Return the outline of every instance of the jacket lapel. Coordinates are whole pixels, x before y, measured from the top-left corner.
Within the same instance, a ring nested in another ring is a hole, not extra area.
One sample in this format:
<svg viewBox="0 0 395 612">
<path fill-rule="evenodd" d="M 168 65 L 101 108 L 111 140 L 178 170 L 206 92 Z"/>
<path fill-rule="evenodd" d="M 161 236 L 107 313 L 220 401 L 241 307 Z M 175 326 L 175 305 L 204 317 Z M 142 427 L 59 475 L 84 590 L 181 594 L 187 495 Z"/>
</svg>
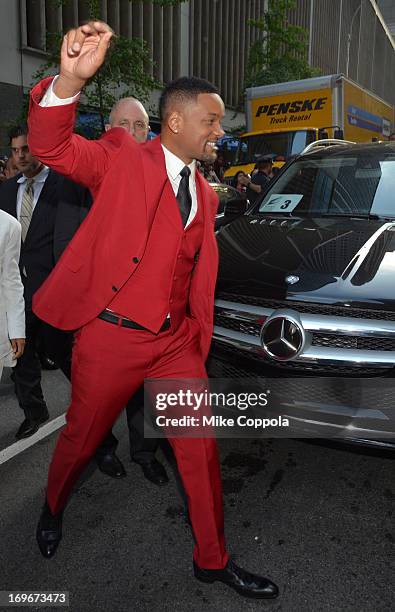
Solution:
<svg viewBox="0 0 395 612">
<path fill-rule="evenodd" d="M 209 200 L 207 192 L 208 187 L 210 189 L 205 180 L 200 173 L 196 168 L 195 181 L 196 179 L 196 188 L 198 200 L 198 205 L 202 206 L 202 211 L 204 218 L 205 228 L 207 227 L 211 220 L 212 215 L 209 206 Z"/>
<path fill-rule="evenodd" d="M 214 228 L 216 209 L 211 205 L 212 199 L 211 188 L 198 171 L 196 177 L 198 204 L 201 208 L 204 219 L 204 230 L 201 253 L 195 272 L 194 282 L 199 278 L 200 291 L 204 283 L 207 283 L 204 289 L 207 295 L 212 295 L 215 283 L 217 262 L 217 246 L 214 232 Z M 192 283 L 196 286 L 196 282 Z"/>
<path fill-rule="evenodd" d="M 147 215 L 148 227 L 151 227 L 157 208 L 162 197 L 169 198 L 173 192 L 167 176 L 164 154 L 161 145 L 160 136 L 153 140 L 140 145 L 142 154 L 145 192 L 146 196 Z"/>
</svg>

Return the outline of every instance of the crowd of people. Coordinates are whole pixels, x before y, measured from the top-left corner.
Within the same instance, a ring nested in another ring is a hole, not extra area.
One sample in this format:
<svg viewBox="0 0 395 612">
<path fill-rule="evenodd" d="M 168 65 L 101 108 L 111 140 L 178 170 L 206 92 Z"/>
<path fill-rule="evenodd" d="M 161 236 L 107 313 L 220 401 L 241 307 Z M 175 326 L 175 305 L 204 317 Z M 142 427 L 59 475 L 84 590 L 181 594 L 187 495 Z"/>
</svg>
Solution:
<svg viewBox="0 0 395 612">
<path fill-rule="evenodd" d="M 145 378 L 206 380 L 205 362 L 211 341 L 215 284 L 218 260 L 214 228 L 218 198 L 201 175 L 202 170 L 209 181 L 222 181 L 223 165 L 217 156 L 217 142 L 223 135 L 224 104 L 213 84 L 193 77 L 180 78 L 164 87 L 158 107 L 162 126 L 160 137 L 146 143 L 149 127 L 148 116 L 142 104 L 132 97 L 119 100 L 112 110 L 105 134 L 97 141 L 88 141 L 72 133 L 80 90 L 103 63 L 113 31 L 103 22 L 92 22 L 70 31 L 63 41 L 59 76 L 45 79 L 32 89 L 28 127 L 19 125 L 10 132 L 10 159 L 5 162 L 0 190 L 0 253 L 2 258 L 1 293 L 0 368 L 12 362 L 15 390 L 24 418 L 16 434 L 18 440 L 34 435 L 50 416 L 41 385 L 40 345 L 71 382 L 71 403 L 50 464 L 46 495 L 35 535 L 42 556 L 52 558 L 62 538 L 63 512 L 75 484 L 93 455 L 102 471 L 115 479 L 125 475 L 125 468 L 115 453 L 117 441 L 110 428 L 126 405 L 131 459 L 141 465 L 145 477 L 159 485 L 167 483 L 167 472 L 155 455 L 159 441 L 144 438 L 141 388 Z M 188 503 L 188 513 L 195 543 L 193 563 L 195 577 L 205 583 L 220 581 L 246 597 L 271 598 L 278 596 L 278 588 L 270 579 L 247 572 L 230 558 L 225 543 L 220 468 L 215 438 L 168 437 Z M 258 194 L 267 171 L 258 164 L 256 175 L 245 181 L 246 188 Z M 203 162 L 199 173 L 196 160 Z"/>
</svg>

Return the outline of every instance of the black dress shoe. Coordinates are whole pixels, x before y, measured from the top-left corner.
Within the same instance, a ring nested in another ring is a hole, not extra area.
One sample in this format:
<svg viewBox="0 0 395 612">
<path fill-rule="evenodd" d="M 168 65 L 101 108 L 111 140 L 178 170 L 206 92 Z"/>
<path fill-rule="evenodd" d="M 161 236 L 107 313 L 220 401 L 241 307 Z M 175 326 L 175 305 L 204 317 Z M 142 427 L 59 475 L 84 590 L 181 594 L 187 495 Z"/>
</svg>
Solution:
<svg viewBox="0 0 395 612">
<path fill-rule="evenodd" d="M 49 415 L 48 413 L 40 418 L 35 420 L 26 418 L 22 423 L 15 435 L 15 439 L 20 440 L 29 437 L 36 433 L 41 425 L 49 419 Z"/>
<path fill-rule="evenodd" d="M 164 467 L 157 459 L 153 458 L 153 459 L 149 461 L 143 462 L 136 461 L 141 468 L 146 479 L 159 486 L 162 486 L 170 482 Z"/>
<path fill-rule="evenodd" d="M 126 476 L 126 472 L 122 463 L 115 453 L 108 453 L 104 455 L 99 454 L 95 456 L 98 467 L 100 471 L 109 476 L 113 478 L 122 478 Z"/>
<path fill-rule="evenodd" d="M 36 535 L 37 542 L 41 553 L 47 559 L 51 558 L 55 553 L 62 537 L 62 518 L 63 512 L 53 515 L 50 510 L 47 501 L 44 505 L 37 528 Z"/>
<path fill-rule="evenodd" d="M 212 583 L 216 581 L 220 581 L 229 586 L 243 596 L 253 598 L 275 598 L 279 595 L 278 587 L 268 579 L 251 573 L 239 567 L 230 559 L 223 570 L 201 569 L 194 562 L 194 574 L 197 579 L 206 583 Z"/>
</svg>

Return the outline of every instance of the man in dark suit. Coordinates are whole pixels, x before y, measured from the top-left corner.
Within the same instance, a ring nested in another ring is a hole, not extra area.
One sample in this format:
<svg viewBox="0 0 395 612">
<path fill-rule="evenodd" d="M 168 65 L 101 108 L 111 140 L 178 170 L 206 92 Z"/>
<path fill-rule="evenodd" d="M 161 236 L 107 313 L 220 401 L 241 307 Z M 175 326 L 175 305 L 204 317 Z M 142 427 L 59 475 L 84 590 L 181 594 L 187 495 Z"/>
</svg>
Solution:
<svg viewBox="0 0 395 612">
<path fill-rule="evenodd" d="M 160 99 L 161 137 L 140 146 L 121 128 L 112 129 L 98 141 L 88 141 L 72 133 L 79 92 L 102 64 L 112 35 L 109 25 L 95 21 L 70 31 L 63 39 L 60 73 L 56 80 L 48 77 L 32 89 L 29 117 L 29 143 L 38 157 L 67 176 L 89 188 L 94 198 L 92 210 L 66 249 L 56 267 L 35 296 L 34 309 L 41 318 L 63 330 L 79 328 L 73 350 L 72 375 L 72 398 L 67 417 L 67 425 L 59 437 L 49 470 L 47 493 L 36 534 L 41 553 L 48 559 L 54 555 L 62 536 L 62 514 L 73 486 L 98 445 L 126 402 L 146 379 L 207 379 L 205 365 L 213 330 L 214 296 L 218 259 L 214 228 L 218 197 L 196 170 L 196 159 L 213 162 L 216 157 L 217 141 L 224 133 L 220 125 L 226 111 L 217 89 L 207 81 L 187 76 L 167 85 Z M 225 546 L 220 466 L 216 442 L 214 437 L 170 437 L 169 441 L 173 449 L 188 500 L 189 515 L 195 539 L 194 576 L 205 584 L 220 581 L 247 597 L 272 598 L 279 594 L 276 585 L 266 578 L 249 573 L 230 560 Z"/>
<path fill-rule="evenodd" d="M 41 369 L 36 350 L 37 339 L 43 324 L 32 311 L 32 296 L 47 277 L 54 266 L 53 253 L 53 234 L 56 221 L 59 189 L 63 179 L 59 174 L 51 170 L 30 153 L 27 141 L 27 127 L 19 126 L 10 131 L 10 143 L 12 158 L 19 172 L 16 176 L 2 183 L 0 190 L 0 207 L 20 221 L 22 228 L 22 239 L 20 261 L 21 276 L 23 283 L 26 314 L 26 348 L 23 356 L 19 359 L 14 371 L 15 388 L 19 403 L 25 414 L 25 419 L 19 428 L 16 435 L 17 439 L 25 438 L 35 433 L 41 424 L 48 420 L 49 416 L 41 385 Z"/>
</svg>

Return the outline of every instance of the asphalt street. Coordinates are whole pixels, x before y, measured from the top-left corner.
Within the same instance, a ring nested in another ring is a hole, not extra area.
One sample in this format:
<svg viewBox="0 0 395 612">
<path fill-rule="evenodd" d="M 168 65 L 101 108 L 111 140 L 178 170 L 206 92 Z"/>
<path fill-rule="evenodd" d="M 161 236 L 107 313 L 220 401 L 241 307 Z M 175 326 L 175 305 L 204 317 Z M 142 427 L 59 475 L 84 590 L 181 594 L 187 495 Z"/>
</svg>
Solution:
<svg viewBox="0 0 395 612">
<path fill-rule="evenodd" d="M 108 478 L 91 465 L 82 479 L 65 513 L 63 539 L 55 557 L 49 561 L 42 558 L 35 542 L 35 528 L 43 500 L 47 468 L 57 436 L 55 432 L 0 465 L 0 590 L 69 591 L 71 612 L 184 612 L 262 610 L 289 612 L 332 611 L 381 612 L 394 610 L 394 462 L 391 458 L 294 440 L 220 440 L 227 538 L 229 550 L 239 564 L 273 579 L 281 588 L 281 596 L 274 602 L 245 600 L 222 584 L 207 585 L 196 582 L 192 572 L 192 539 L 174 473 L 167 463 L 171 483 L 160 489 L 143 478 L 139 467 L 129 461 L 126 420 L 122 414 L 114 429 L 120 441 L 118 452 L 127 470 L 127 477 L 118 481 Z M 14 443 L 13 436 L 23 417 L 9 384 L 0 385 L 1 426 L 0 441 L 2 450 Z M 52 418 L 61 415 L 68 401 L 69 386 L 60 372 L 45 372 L 44 388 Z"/>
</svg>

